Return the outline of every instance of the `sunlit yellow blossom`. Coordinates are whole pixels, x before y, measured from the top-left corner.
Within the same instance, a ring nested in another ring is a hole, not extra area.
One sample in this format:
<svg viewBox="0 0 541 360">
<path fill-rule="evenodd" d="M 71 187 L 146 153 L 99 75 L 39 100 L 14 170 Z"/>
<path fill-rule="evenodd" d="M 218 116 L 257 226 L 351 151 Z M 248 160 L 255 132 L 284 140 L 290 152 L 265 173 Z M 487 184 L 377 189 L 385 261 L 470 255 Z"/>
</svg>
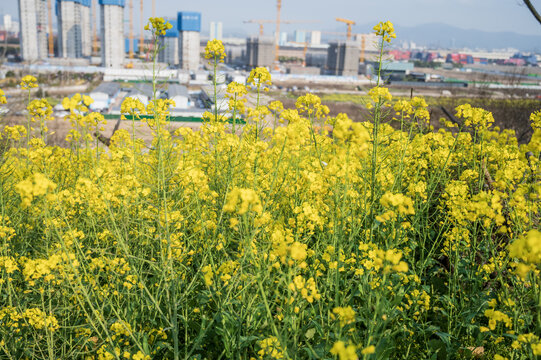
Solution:
<svg viewBox="0 0 541 360">
<path fill-rule="evenodd" d="M 24 208 L 30 206 L 34 198 L 40 196 L 44 195 L 52 191 L 56 188 L 56 184 L 51 181 L 44 175 L 40 173 L 35 173 L 26 179 L 17 184 L 15 188 L 21 197 L 21 206 Z"/>
<path fill-rule="evenodd" d="M 205 58 L 208 59 L 212 59 L 219 62 L 224 62 L 224 60 L 226 56 L 225 49 L 223 45 L 221 40 L 213 39 L 208 41 L 206 46 L 205 49 Z"/>
<path fill-rule="evenodd" d="M 259 88 L 272 85 L 271 80 L 271 76 L 268 70 L 264 67 L 257 67 L 253 69 L 252 69 L 247 80 L 247 84 L 251 84 Z"/>
<path fill-rule="evenodd" d="M 371 345 L 367 347 L 363 349 L 362 348 L 361 354 L 365 355 L 374 354 L 375 352 L 375 346 L 373 345 Z"/>
<path fill-rule="evenodd" d="M 157 36 L 161 36 L 165 35 L 167 30 L 172 29 L 173 25 L 168 22 L 164 22 L 166 21 L 162 18 L 160 17 L 151 17 L 150 19 L 149 17 L 149 22 L 145 25 L 144 29 L 150 31 L 153 35 Z"/>
<path fill-rule="evenodd" d="M 0 104 L 6 104 L 7 102 L 4 91 L 1 88 L 0 90 Z"/>
<path fill-rule="evenodd" d="M 378 36 L 382 36 L 383 41 L 390 43 L 393 38 L 397 38 L 395 33 L 393 24 L 389 21 L 385 21 L 387 22 L 380 22 L 376 25 L 375 25 L 373 29 Z"/>
<path fill-rule="evenodd" d="M 342 360 L 357 360 L 358 358 L 356 352 L 357 348 L 355 345 L 351 344 L 347 345 L 342 341 L 336 341 L 330 351 L 332 355 L 338 355 L 339 359 Z"/>
<path fill-rule="evenodd" d="M 25 90 L 29 90 L 38 86 L 37 84 L 37 80 L 34 76 L 28 75 L 27 75 L 23 77 L 20 84 L 21 88 Z"/>
</svg>

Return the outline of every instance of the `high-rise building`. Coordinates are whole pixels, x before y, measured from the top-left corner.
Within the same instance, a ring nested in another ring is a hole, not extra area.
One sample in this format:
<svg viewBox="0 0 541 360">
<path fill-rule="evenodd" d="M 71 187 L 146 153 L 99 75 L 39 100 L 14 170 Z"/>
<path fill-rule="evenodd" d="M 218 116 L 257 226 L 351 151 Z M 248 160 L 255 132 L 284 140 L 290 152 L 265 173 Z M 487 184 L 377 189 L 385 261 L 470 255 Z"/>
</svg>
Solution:
<svg viewBox="0 0 541 360">
<path fill-rule="evenodd" d="M 46 0 L 19 0 L 20 37 L 21 39 L 21 55 L 24 61 L 35 61 L 35 60 L 47 58 L 47 42 L 46 38 L 47 20 L 47 4 Z"/>
<path fill-rule="evenodd" d="M 223 38 L 223 33 L 222 31 L 223 27 L 222 22 L 210 22 L 210 28 L 209 37 L 212 41 L 212 39 L 222 40 Z"/>
<path fill-rule="evenodd" d="M 92 54 L 92 21 L 91 12 L 92 0 L 82 0 L 80 9 L 81 11 L 81 21 L 82 43 L 82 57 L 90 57 Z"/>
<path fill-rule="evenodd" d="M 279 41 L 279 45 L 282 46 L 286 44 L 287 42 L 288 36 L 287 32 L 281 32 L 280 34 Z"/>
<path fill-rule="evenodd" d="M 327 60 L 327 68 L 330 74 L 344 76 L 354 76 L 358 75 L 359 65 L 360 50 L 356 41 L 348 41 L 344 42 L 333 42 L 329 44 Z"/>
<path fill-rule="evenodd" d="M 160 37 L 162 43 L 161 48 L 158 54 L 158 61 L 164 63 L 171 65 L 179 65 L 179 35 L 177 23 L 177 19 L 173 19 L 167 18 L 167 22 L 171 23 L 173 27 L 167 30 L 165 35 Z"/>
<path fill-rule="evenodd" d="M 91 0 L 57 0 L 58 39 L 59 56 L 65 58 L 76 58 L 87 57 L 91 55 L 91 22 L 90 13 Z"/>
<path fill-rule="evenodd" d="M 3 29 L 8 32 L 11 31 L 12 31 L 12 19 L 11 15 L 7 14 L 3 16 Z"/>
<path fill-rule="evenodd" d="M 252 68 L 257 67 L 265 67 L 270 68 L 274 62 L 275 54 L 275 37 L 263 37 L 252 37 L 247 39 L 247 46 L 246 51 L 247 61 L 247 65 Z"/>
<path fill-rule="evenodd" d="M 312 31 L 311 33 L 311 37 L 310 41 L 311 45 L 320 45 L 321 43 L 321 31 Z"/>
<path fill-rule="evenodd" d="M 296 30 L 294 35 L 295 41 L 295 42 L 300 43 L 304 43 L 306 40 L 306 33 L 307 32 L 303 31 Z"/>
<path fill-rule="evenodd" d="M 102 66 L 109 68 L 117 68 L 121 67 L 124 61 L 124 12 L 125 0 L 99 0 L 100 7 L 101 23 L 100 27 L 101 33 L 101 38 Z"/>
<path fill-rule="evenodd" d="M 200 40 L 201 18 L 201 13 L 195 12 L 178 12 L 177 21 L 177 28 L 179 32 L 178 43 L 179 63 L 179 67 L 184 70 L 196 71 L 199 67 L 200 59 Z"/>
</svg>

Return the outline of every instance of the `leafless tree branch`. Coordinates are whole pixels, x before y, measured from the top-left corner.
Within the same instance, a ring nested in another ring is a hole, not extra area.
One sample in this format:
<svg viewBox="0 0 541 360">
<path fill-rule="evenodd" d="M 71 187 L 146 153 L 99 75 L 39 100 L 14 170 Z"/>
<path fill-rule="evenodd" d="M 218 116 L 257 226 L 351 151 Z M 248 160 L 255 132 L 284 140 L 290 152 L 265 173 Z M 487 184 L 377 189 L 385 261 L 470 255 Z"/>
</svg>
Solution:
<svg viewBox="0 0 541 360">
<path fill-rule="evenodd" d="M 537 11 L 533 5 L 530 0 L 523 0 L 524 3 L 528 8 L 532 14 L 541 25 L 541 16 Z"/>
</svg>

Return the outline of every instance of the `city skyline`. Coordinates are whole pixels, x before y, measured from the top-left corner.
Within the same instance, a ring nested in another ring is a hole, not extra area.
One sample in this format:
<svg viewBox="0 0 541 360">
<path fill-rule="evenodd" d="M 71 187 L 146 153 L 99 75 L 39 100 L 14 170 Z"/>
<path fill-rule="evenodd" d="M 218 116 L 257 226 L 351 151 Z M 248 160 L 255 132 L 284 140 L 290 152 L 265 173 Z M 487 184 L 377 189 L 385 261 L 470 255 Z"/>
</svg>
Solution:
<svg viewBox="0 0 541 360">
<path fill-rule="evenodd" d="M 312 20 L 318 23 L 282 25 L 282 29 L 290 32 L 301 27 L 311 30 L 330 29 L 340 30 L 342 26 L 333 19 L 337 17 L 345 17 L 357 22 L 357 28 L 368 26 L 381 20 L 389 20 L 395 23 L 399 35 L 400 26 L 406 27 L 415 26 L 431 23 L 442 23 L 465 29 L 494 32 L 513 32 L 526 35 L 541 35 L 541 27 L 520 0 L 409 0 L 406 5 L 401 0 L 388 0 L 384 2 L 354 2 L 350 0 L 335 0 L 330 9 L 327 1 L 289 0 L 282 3 L 282 19 L 291 20 Z M 179 11 L 197 11 L 202 13 L 202 29 L 208 29 L 211 22 L 222 22 L 224 35 L 233 31 L 241 29 L 251 34 L 258 31 L 257 24 L 246 24 L 242 22 L 251 19 L 274 19 L 276 15 L 276 4 L 274 0 L 262 1 L 255 7 L 253 1 L 243 0 L 232 0 L 226 4 L 218 0 L 201 0 L 195 5 L 162 0 L 156 0 L 156 16 L 162 16 Z M 7 0 L 0 3 L 0 14 L 11 14 L 14 19 L 18 19 L 18 0 Z M 152 0 L 144 0 L 144 18 L 152 16 Z M 139 20 L 139 0 L 134 0 L 134 18 Z M 274 32 L 274 24 L 269 24 L 264 28 L 268 35 Z M 541 0 L 533 0 L 534 5 L 541 9 Z M 139 24 L 135 23 L 135 33 L 139 31 Z M 310 6 L 310 11 L 305 10 Z"/>
</svg>

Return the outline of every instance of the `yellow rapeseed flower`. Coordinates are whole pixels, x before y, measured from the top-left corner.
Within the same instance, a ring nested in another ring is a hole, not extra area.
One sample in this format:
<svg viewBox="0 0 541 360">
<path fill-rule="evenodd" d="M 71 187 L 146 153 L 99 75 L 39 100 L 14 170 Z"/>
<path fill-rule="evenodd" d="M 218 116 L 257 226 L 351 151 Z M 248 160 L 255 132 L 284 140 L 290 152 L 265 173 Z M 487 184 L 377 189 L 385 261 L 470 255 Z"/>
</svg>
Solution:
<svg viewBox="0 0 541 360">
<path fill-rule="evenodd" d="M 4 91 L 1 88 L 0 90 L 0 104 L 6 104 L 7 102 Z"/>
<path fill-rule="evenodd" d="M 208 59 L 212 59 L 219 62 L 224 62 L 224 60 L 226 56 L 225 49 L 223 45 L 222 41 L 215 39 L 211 40 L 209 40 L 205 48 L 205 58 Z"/>
<path fill-rule="evenodd" d="M 373 29 L 378 36 L 382 36 L 383 41 L 390 43 L 393 38 L 397 38 L 395 33 L 393 24 L 389 21 L 386 22 L 379 22 Z"/>
<path fill-rule="evenodd" d="M 25 90 L 29 90 L 38 86 L 37 84 L 37 80 L 34 76 L 28 75 L 24 77 L 23 77 L 20 84 L 21 88 Z"/>
<path fill-rule="evenodd" d="M 156 36 L 161 36 L 165 35 L 167 30 L 171 29 L 174 26 L 168 22 L 166 23 L 164 19 L 161 17 L 153 17 L 149 18 L 149 23 L 146 24 L 144 28 L 146 30 L 151 31 L 152 34 Z"/>
</svg>

